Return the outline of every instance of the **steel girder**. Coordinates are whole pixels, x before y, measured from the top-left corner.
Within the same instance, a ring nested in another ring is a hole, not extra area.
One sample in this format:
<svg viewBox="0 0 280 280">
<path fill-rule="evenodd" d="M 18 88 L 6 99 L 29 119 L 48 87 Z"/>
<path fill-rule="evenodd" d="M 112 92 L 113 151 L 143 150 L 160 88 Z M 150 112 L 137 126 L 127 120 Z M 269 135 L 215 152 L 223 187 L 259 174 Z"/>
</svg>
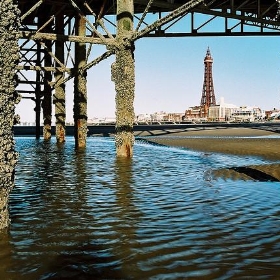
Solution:
<svg viewBox="0 0 280 280">
<path fill-rule="evenodd" d="M 21 59 L 18 67 L 20 82 L 18 91 L 22 93 L 33 93 L 43 90 L 45 72 L 49 71 L 53 73 L 57 71 L 65 73 L 63 79 L 48 81 L 52 87 L 58 86 L 74 77 L 74 59 L 73 55 L 74 43 L 79 42 L 87 43 L 87 58 L 86 65 L 78 71 L 85 71 L 115 53 L 117 46 L 115 31 L 116 33 L 116 10 L 115 1 L 105 0 L 90 0 L 86 1 L 76 0 L 19 0 L 19 6 L 22 10 L 20 36 Z M 210 1 L 202 0 L 191 0 L 187 1 L 179 0 L 134 0 L 134 16 L 135 30 L 130 40 L 136 40 L 142 37 L 169 37 L 192 36 L 227 36 L 278 35 L 280 27 L 278 16 L 279 1 L 273 0 L 214 0 Z M 75 18 L 78 14 L 86 19 L 87 36 L 78 36 L 75 32 Z M 56 57 L 54 49 L 56 41 L 64 42 L 65 58 L 62 62 Z M 56 32 L 56 17 L 63 15 L 64 34 Z M 93 45 L 99 45 L 99 53 L 91 50 Z M 46 66 L 44 60 L 50 56 L 52 63 Z M 33 78 L 30 73 L 33 69 Z M 46 44 L 49 40 L 52 44 Z"/>
<path fill-rule="evenodd" d="M 193 36 L 259 36 L 268 35 L 270 36 L 279 35 L 280 27 L 279 14 L 278 10 L 279 6 L 279 1 L 265 1 L 257 0 L 237 1 L 233 0 L 223 1 L 214 0 L 206 5 L 197 7 L 187 14 L 178 19 L 175 20 L 152 34 L 148 36 L 172 37 Z M 180 25 L 180 28 L 174 28 L 177 23 L 177 26 L 180 20 L 184 23 Z"/>
</svg>

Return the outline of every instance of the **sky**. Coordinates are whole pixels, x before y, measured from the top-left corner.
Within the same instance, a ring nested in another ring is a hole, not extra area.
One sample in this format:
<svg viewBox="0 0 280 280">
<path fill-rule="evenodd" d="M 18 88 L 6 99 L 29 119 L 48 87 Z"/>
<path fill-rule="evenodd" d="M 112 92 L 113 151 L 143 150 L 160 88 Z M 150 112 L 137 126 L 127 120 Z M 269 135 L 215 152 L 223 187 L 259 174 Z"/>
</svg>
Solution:
<svg viewBox="0 0 280 280">
<path fill-rule="evenodd" d="M 148 113 L 149 114 L 161 111 L 172 113 L 184 113 L 190 106 L 200 105 L 204 74 L 204 57 L 209 46 L 213 60 L 213 78 L 216 101 L 219 102 L 221 97 L 225 98 L 225 102 L 239 106 L 257 106 L 264 110 L 270 110 L 274 108 L 280 108 L 280 36 L 263 37 L 259 36 L 252 37 L 198 37 L 164 38 L 143 38 L 136 41 L 135 60 L 136 81 L 134 106 L 136 115 Z M 115 60 L 114 55 L 88 70 L 88 118 L 113 118 L 115 114 L 115 93 L 114 84 L 111 80 L 111 63 Z M 16 108 L 16 113 L 20 114 L 22 121 L 35 121 L 34 102 L 29 100 L 22 100 Z M 73 95 L 73 82 L 68 82 L 66 89 L 66 103 L 67 121 L 72 121 Z"/>
</svg>

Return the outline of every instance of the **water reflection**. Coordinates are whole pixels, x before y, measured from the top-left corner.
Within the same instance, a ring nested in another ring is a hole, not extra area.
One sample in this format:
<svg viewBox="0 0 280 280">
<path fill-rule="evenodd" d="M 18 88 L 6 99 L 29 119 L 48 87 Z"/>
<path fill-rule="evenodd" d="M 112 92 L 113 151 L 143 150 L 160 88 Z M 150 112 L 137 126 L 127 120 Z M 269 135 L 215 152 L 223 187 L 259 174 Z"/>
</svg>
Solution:
<svg viewBox="0 0 280 280">
<path fill-rule="evenodd" d="M 274 279 L 279 276 L 278 264 L 280 260 L 279 184 L 272 182 L 250 182 L 215 179 L 209 178 L 207 170 L 233 166 L 237 163 L 242 166 L 242 159 L 220 155 L 205 155 L 178 149 L 171 149 L 144 144 L 136 146 L 134 159 L 115 158 L 114 142 L 104 138 L 89 139 L 87 148 L 83 151 L 75 151 L 74 141 L 58 147 L 54 142 L 48 143 L 24 138 L 17 144 L 22 153 L 17 171 L 16 186 L 11 195 L 11 213 L 12 223 L 9 234 L 1 235 L 0 244 L 0 279 L 7 279 L 188 279 L 233 279 L 251 277 L 255 279 Z M 246 158 L 243 163 L 255 162 L 255 159 Z"/>
<path fill-rule="evenodd" d="M 135 246 L 137 243 L 137 236 L 136 234 L 139 222 L 142 218 L 141 213 L 135 204 L 136 199 L 134 194 L 135 188 L 135 184 L 133 174 L 133 159 L 129 158 L 117 158 L 115 162 L 115 178 L 116 200 L 117 209 L 115 219 L 114 228 L 118 236 L 118 244 L 114 250 L 119 260 L 122 260 L 121 271 L 126 275 L 131 277 L 139 274 L 139 269 L 135 260 L 136 256 Z"/>
<path fill-rule="evenodd" d="M 75 149 L 74 159 L 73 157 L 74 170 L 73 174 L 76 175 L 75 179 L 73 180 L 76 180 L 75 186 L 82 192 L 83 192 L 83 188 L 86 187 L 86 176 L 87 172 L 86 167 L 86 155 L 87 151 L 84 149 L 77 149 L 76 151 Z"/>
<path fill-rule="evenodd" d="M 11 262 L 14 250 L 13 251 L 13 246 L 10 242 L 10 237 L 9 233 L 7 229 L 3 229 L 5 230 L 0 230 L 0 249 L 1 247 L 0 254 L 0 275 L 1 279 L 9 279 L 9 272 L 11 269 Z"/>
</svg>

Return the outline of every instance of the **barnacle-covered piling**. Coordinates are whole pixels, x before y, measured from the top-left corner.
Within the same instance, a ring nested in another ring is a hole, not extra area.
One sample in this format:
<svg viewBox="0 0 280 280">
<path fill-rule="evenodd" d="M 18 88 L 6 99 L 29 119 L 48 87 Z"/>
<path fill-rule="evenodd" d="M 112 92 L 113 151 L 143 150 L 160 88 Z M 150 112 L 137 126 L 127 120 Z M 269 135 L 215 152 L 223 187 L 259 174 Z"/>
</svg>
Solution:
<svg viewBox="0 0 280 280">
<path fill-rule="evenodd" d="M 64 143 L 66 134 L 66 123 L 65 125 L 66 120 L 65 89 L 65 84 L 63 83 L 55 88 L 55 93 L 53 97 L 53 101 L 55 105 L 56 128 L 56 135 L 57 143 Z M 64 42 L 59 40 L 55 41 L 55 54 L 57 58 L 58 58 L 60 62 L 64 63 Z M 56 15 L 56 22 L 55 20 L 57 34 L 64 34 L 64 19 L 63 14 Z M 64 79 L 64 73 L 60 71 L 56 71 L 54 75 L 57 83 Z M 59 66 L 59 63 L 56 62 L 56 65 Z"/>
<path fill-rule="evenodd" d="M 75 140 L 75 144 L 77 148 L 83 148 L 86 146 L 87 128 L 87 88 L 86 71 L 81 71 L 80 69 L 85 66 L 86 62 L 86 44 L 81 42 L 75 44 L 75 72 L 76 70 L 74 81 L 74 110 Z M 76 34 L 80 36 L 86 36 L 86 23 L 84 18 L 80 16 L 76 16 Z"/>
<path fill-rule="evenodd" d="M 112 79 L 115 83 L 116 95 L 115 99 L 116 103 L 116 126 L 115 143 L 117 156 L 131 157 L 133 154 L 133 149 L 134 137 L 133 133 L 134 113 L 134 106 L 133 108 L 135 85 L 135 74 L 134 51 L 134 44 L 131 38 L 133 30 L 133 0 L 123 1 L 119 0 L 117 3 L 117 36 L 116 59 L 112 66 Z"/>
<path fill-rule="evenodd" d="M 0 80 L 0 229 L 6 228 L 9 224 L 8 201 L 10 192 L 14 186 L 14 174 L 18 156 L 15 150 L 15 143 L 13 137 L 13 127 L 14 123 L 19 121 L 19 117 L 15 117 L 15 104 L 19 102 L 20 98 L 15 90 L 16 84 L 16 79 L 15 72 L 19 57 L 18 36 L 20 13 L 18 9 L 17 2 L 13 0 L 1 0 L 0 3 Z"/>
<path fill-rule="evenodd" d="M 52 74 L 49 70 L 44 73 L 44 97 L 42 102 L 43 116 L 44 123 L 43 130 L 43 134 L 44 140 L 50 140 L 52 135 L 51 135 L 52 115 L 52 90 L 49 84 L 50 81 L 51 83 L 52 78 Z M 52 60 L 50 56 L 46 53 L 44 58 L 44 62 L 46 66 L 51 66 L 52 64 Z M 52 41 L 48 41 L 45 43 L 48 48 L 51 49 L 52 45 Z"/>
</svg>

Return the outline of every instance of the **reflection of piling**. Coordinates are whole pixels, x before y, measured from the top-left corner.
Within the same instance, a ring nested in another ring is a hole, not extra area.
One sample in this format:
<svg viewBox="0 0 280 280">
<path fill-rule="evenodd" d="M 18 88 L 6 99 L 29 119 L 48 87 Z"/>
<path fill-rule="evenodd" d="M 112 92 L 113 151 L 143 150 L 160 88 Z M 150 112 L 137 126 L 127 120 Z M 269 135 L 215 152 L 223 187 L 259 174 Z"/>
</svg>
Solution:
<svg viewBox="0 0 280 280">
<path fill-rule="evenodd" d="M 86 146 L 87 128 L 87 94 L 86 75 L 86 71 L 80 71 L 79 68 L 85 67 L 86 61 L 86 43 L 79 42 L 75 44 L 75 66 L 74 89 L 74 115 L 75 135 L 76 147 L 81 148 Z M 86 22 L 84 18 L 78 15 L 76 18 L 76 34 L 79 36 L 86 36 Z"/>
<path fill-rule="evenodd" d="M 55 93 L 53 97 L 55 106 L 56 128 L 56 138 L 58 143 L 62 143 L 65 142 L 66 129 L 65 124 L 66 117 L 65 102 L 65 84 L 63 83 L 55 88 Z M 55 43 L 55 56 L 60 62 L 56 61 L 56 66 L 59 67 L 59 63 L 64 64 L 64 42 L 57 40 Z M 56 15 L 56 33 L 63 35 L 64 33 L 64 19 L 63 14 Z M 58 70 L 54 73 L 55 77 L 55 82 L 58 83 L 64 78 L 64 73 Z"/>
<path fill-rule="evenodd" d="M 135 69 L 133 53 L 134 51 L 134 44 L 131 42 L 130 37 L 133 31 L 133 0 L 126 1 L 118 0 L 117 3 L 117 39 L 116 60 L 112 67 L 112 79 L 115 83 L 116 93 L 116 148 L 117 156 L 122 156 L 131 157 L 133 153 L 132 148 L 134 139 L 133 132 L 134 110 L 133 103 L 134 99 L 135 79 Z"/>
<path fill-rule="evenodd" d="M 15 167 L 17 160 L 17 154 L 14 149 L 13 131 L 13 127 L 15 119 L 15 105 L 19 100 L 17 93 L 15 91 L 15 71 L 19 56 L 18 42 L 19 38 L 18 34 L 20 13 L 13 0 L 2 0 L 0 4 L 1 13 L 0 14 L 0 60 L 1 65 L 0 70 L 0 152 L 0 229 L 7 227 L 9 223 L 8 202 L 9 194 L 14 185 L 14 177 Z"/>
</svg>

